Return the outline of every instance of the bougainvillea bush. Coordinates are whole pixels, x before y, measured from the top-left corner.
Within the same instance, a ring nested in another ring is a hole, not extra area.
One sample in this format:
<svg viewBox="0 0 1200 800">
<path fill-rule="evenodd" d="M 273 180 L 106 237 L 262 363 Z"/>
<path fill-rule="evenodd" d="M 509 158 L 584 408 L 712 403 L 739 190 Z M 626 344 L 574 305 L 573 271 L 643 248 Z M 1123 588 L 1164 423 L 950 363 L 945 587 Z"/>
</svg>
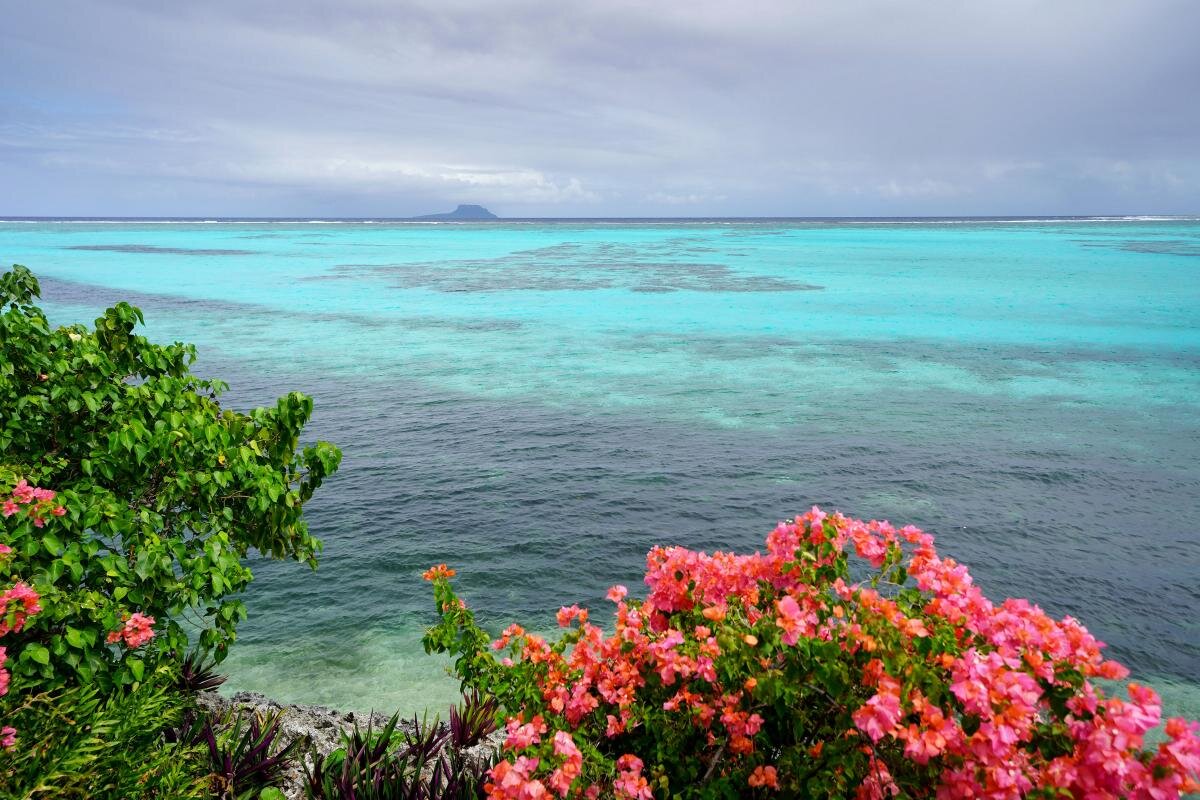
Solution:
<svg viewBox="0 0 1200 800">
<path fill-rule="evenodd" d="M 221 660 L 246 610 L 237 596 L 253 577 L 243 559 L 252 552 L 314 563 L 321 543 L 307 531 L 301 508 L 340 462 L 338 448 L 323 442 L 299 450 L 299 436 L 313 409 L 310 397 L 289 393 L 274 406 L 245 414 L 223 408 L 217 400 L 224 384 L 190 374 L 197 351 L 186 344 L 158 345 L 135 333 L 142 312 L 124 302 L 106 310 L 91 327 L 52 327 L 36 303 L 41 287 L 27 268 L 16 266 L 0 278 L 0 544 L 12 552 L 0 565 L 0 590 L 21 585 L 39 595 L 41 612 L 6 642 L 13 681 L 36 690 L 95 683 L 103 690 L 140 683 L 165 655 L 178 662 L 190 645 L 185 616 L 194 640 Z"/>
<path fill-rule="evenodd" d="M 1200 726 L 1178 718 L 1166 721 L 1164 742 L 1150 749 L 1143 737 L 1161 724 L 1160 700 L 1153 690 L 1131 682 L 1126 697 L 1110 696 L 1096 686 L 1097 679 L 1122 679 L 1128 671 L 1102 655 L 1103 645 L 1072 617 L 1056 621 L 1026 600 L 988 601 L 961 564 L 938 556 L 931 536 L 915 528 L 856 520 L 814 509 L 769 533 L 765 553 L 709 555 L 677 547 L 653 549 L 647 556 L 646 599 L 634 599 L 619 585 L 607 595 L 616 605 L 614 632 L 607 636 L 580 607 L 562 608 L 557 617 L 566 634 L 552 643 L 513 624 L 493 643 L 451 588 L 452 570 L 441 564 L 427 572 L 442 621 L 426 634 L 426 650 L 452 653 L 464 684 L 496 695 L 508 716 L 504 758 L 490 771 L 490 798 L 591 797 L 706 797 L 1169 798 L 1197 790 L 1200 777 Z M 867 562 L 868 578 L 852 580 L 851 557 Z"/>
</svg>

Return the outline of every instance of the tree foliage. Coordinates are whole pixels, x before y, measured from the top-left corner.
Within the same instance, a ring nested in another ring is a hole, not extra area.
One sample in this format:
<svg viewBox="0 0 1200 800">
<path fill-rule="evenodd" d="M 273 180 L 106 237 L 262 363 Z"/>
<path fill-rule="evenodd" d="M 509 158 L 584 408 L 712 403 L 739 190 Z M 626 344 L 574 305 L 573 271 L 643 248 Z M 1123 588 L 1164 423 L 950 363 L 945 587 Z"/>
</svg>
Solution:
<svg viewBox="0 0 1200 800">
<path fill-rule="evenodd" d="M 293 391 L 271 407 L 241 413 L 222 407 L 217 399 L 226 385 L 190 374 L 196 348 L 186 344 L 156 345 L 134 331 L 143 318 L 140 310 L 122 302 L 103 312 L 91 330 L 81 325 L 52 328 L 36 302 L 41 291 L 31 271 L 16 265 L 0 278 L 0 491 L 23 481 L 52 489 L 66 513 L 43 528 L 19 514 L 5 520 L 2 537 L 13 552 L 0 566 L 0 586 L 23 580 L 40 594 L 43 611 L 18 635 L 8 638 L 14 680 L 44 689 L 77 682 L 96 682 L 103 688 L 140 682 L 154 660 L 169 652 L 180 658 L 189 646 L 189 631 L 221 660 L 246 609 L 235 596 L 249 585 L 253 574 L 243 561 L 252 551 L 315 565 L 321 546 L 303 521 L 302 506 L 340 463 L 340 450 L 324 441 L 298 450 L 301 433 L 313 410 L 311 398 Z M 113 645 L 111 634 L 137 614 L 157 620 L 153 644 L 141 649 Z"/>
</svg>

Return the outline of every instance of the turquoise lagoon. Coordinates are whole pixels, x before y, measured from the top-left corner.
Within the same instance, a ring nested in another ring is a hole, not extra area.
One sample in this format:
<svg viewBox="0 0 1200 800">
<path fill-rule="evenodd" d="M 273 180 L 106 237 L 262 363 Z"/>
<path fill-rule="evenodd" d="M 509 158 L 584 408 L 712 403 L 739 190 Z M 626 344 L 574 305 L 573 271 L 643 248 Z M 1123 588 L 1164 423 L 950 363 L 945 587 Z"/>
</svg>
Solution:
<svg viewBox="0 0 1200 800">
<path fill-rule="evenodd" d="M 231 688 L 259 690 L 284 700 L 412 712 L 449 701 L 456 686 L 417 643 L 434 610 L 420 571 L 443 560 L 459 569 L 462 594 L 496 628 L 516 618 L 549 626 L 554 608 L 576 602 L 603 609 L 605 588 L 618 581 L 636 587 L 645 552 L 655 542 L 752 551 L 776 521 L 812 504 L 931 529 L 944 551 L 967 563 L 990 596 L 1028 596 L 1056 615 L 1077 615 L 1140 677 L 1164 689 L 1172 709 L 1200 718 L 1200 263 L 1200 221 L 1193 219 L 844 220 L 538 221 L 437 225 L 354 221 L 0 222 L 0 259 L 29 265 L 43 280 L 45 305 L 56 322 L 91 321 L 105 305 L 124 298 L 144 308 L 150 336 L 199 344 L 198 371 L 230 382 L 226 403 L 244 409 L 296 388 L 316 397 L 311 434 L 344 448 L 344 468 L 311 503 L 310 522 L 326 551 L 316 574 L 296 564 L 258 563 L 240 640 L 226 664 Z"/>
</svg>

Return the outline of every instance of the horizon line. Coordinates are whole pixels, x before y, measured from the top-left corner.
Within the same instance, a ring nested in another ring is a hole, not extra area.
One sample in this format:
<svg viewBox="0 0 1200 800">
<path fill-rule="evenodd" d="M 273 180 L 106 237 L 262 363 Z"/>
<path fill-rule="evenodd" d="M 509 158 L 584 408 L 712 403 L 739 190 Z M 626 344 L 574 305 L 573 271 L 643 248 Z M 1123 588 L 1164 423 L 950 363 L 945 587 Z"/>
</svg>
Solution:
<svg viewBox="0 0 1200 800">
<path fill-rule="evenodd" d="M 1060 220 L 1135 221 L 1200 219 L 1200 212 L 1186 213 L 1141 213 L 1128 212 L 1104 214 L 1022 214 L 918 215 L 699 215 L 677 216 L 545 216 L 444 219 L 430 219 L 420 216 L 392 217 L 376 215 L 336 216 L 306 215 L 277 216 L 201 215 L 0 215 L 0 222 L 55 221 L 113 221 L 222 222 L 226 221 L 301 222 L 351 221 L 362 222 L 414 222 L 426 224 L 456 223 L 481 224 L 503 222 L 554 221 L 753 221 L 774 220 L 787 221 L 896 220 L 1032 220 L 1037 221 Z"/>
</svg>

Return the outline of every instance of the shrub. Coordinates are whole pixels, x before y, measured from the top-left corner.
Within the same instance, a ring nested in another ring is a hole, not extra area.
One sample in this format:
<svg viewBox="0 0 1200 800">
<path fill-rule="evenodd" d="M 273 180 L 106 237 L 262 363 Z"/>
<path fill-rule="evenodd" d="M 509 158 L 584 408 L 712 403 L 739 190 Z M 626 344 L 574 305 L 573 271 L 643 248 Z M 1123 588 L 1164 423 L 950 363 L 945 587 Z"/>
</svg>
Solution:
<svg viewBox="0 0 1200 800">
<path fill-rule="evenodd" d="M 215 663 L 207 659 L 201 651 L 192 651 L 186 655 L 180 664 L 178 676 L 175 682 L 175 688 L 180 691 L 189 695 L 195 695 L 202 692 L 214 692 L 225 682 L 226 677 L 215 672 Z"/>
<path fill-rule="evenodd" d="M 135 688 L 118 689 L 105 695 L 95 686 L 77 686 L 26 696 L 9 714 L 19 730 L 17 746 L 0 754 L 0 796 L 30 800 L 123 800 L 141 798 L 160 800 L 198 800 L 211 797 L 197 747 L 167 741 L 164 734 L 181 719 L 184 700 L 149 679 Z"/>
<path fill-rule="evenodd" d="M 365 732 L 355 724 L 353 731 L 342 733 L 342 747 L 325 756 L 318 754 L 313 755 L 311 768 L 306 768 L 305 793 L 310 800 L 338 800 L 342 798 L 364 800 L 407 797 L 417 779 L 406 759 L 397 757 L 396 750 L 402 745 L 403 737 L 397 726 L 400 716 L 394 715 L 378 732 L 369 724 Z"/>
<path fill-rule="evenodd" d="M 962 566 L 936 555 L 932 537 L 914 528 L 828 516 L 816 508 L 768 535 L 766 553 L 744 556 L 655 547 L 647 556 L 646 600 L 635 600 L 619 585 L 607 595 L 616 605 L 615 633 L 606 637 L 577 605 L 559 610 L 558 622 L 569 630 L 554 644 L 513 624 L 494 644 L 450 586 L 454 572 L 442 564 L 427 572 L 442 621 L 424 638 L 427 651 L 452 652 L 462 684 L 494 695 L 508 714 L 504 759 L 490 771 L 489 798 L 612 796 L 620 798 L 786 796 L 837 797 L 1173 797 L 1196 788 L 1200 773 L 1200 725 L 1169 719 L 1163 744 L 1146 750 L 1143 736 L 1160 723 L 1160 701 L 1152 690 L 1130 682 L 1127 699 L 1107 695 L 1092 681 L 1125 677 L 1125 668 L 1102 657 L 1102 645 L 1074 618 L 1056 621 L 1025 600 L 988 601 Z M 851 581 L 849 548 L 872 568 L 867 580 Z M 509 651 L 498 661 L 490 649 Z"/>
<path fill-rule="evenodd" d="M 257 796 L 262 789 L 276 785 L 281 781 L 288 760 L 301 743 L 298 738 L 281 745 L 277 740 L 284 710 L 264 715 L 229 712 L 217 721 L 206 715 L 200 722 L 199 738 L 207 747 L 210 784 L 215 800 L 237 800 Z"/>
<path fill-rule="evenodd" d="M 198 644 L 221 660 L 246 609 L 236 597 L 253 577 L 241 560 L 251 552 L 315 563 L 321 543 L 310 535 L 302 518 L 302 506 L 340 462 L 339 450 L 326 442 L 296 452 L 300 433 L 313 408 L 309 397 L 291 392 L 274 406 L 243 414 L 222 408 L 217 399 L 225 385 L 189 374 L 196 349 L 187 344 L 156 345 L 133 332 L 142 312 L 122 302 L 104 312 L 91 330 L 81 325 L 52 329 L 35 303 L 40 286 L 27 268 L 17 266 L 0 277 L 0 493 L 35 486 L 53 487 L 52 526 L 41 517 L 6 507 L 0 540 L 13 555 L 0 569 L 0 587 L 22 582 L 39 594 L 43 611 L 8 642 L 14 680 L 42 689 L 92 681 L 104 689 L 141 682 L 161 654 L 187 652 L 189 636 L 178 620 L 186 612 L 199 623 Z"/>
<path fill-rule="evenodd" d="M 328 755 L 313 754 L 311 768 L 306 767 L 305 796 L 311 800 L 475 800 L 483 797 L 484 774 L 488 764 L 468 763 L 454 746 L 447 746 L 451 733 L 437 723 L 419 722 L 414 718 L 406 731 L 398 726 L 399 716 L 395 715 L 377 732 L 369 726 L 364 733 L 356 726 L 352 732 L 343 733 L 341 747 Z"/>
<path fill-rule="evenodd" d="M 496 717 L 499 711 L 499 704 L 494 697 L 484 696 L 477 690 L 473 690 L 464 696 L 460 704 L 451 706 L 448 721 L 451 745 L 460 749 L 474 746 L 497 729 Z"/>
</svg>

